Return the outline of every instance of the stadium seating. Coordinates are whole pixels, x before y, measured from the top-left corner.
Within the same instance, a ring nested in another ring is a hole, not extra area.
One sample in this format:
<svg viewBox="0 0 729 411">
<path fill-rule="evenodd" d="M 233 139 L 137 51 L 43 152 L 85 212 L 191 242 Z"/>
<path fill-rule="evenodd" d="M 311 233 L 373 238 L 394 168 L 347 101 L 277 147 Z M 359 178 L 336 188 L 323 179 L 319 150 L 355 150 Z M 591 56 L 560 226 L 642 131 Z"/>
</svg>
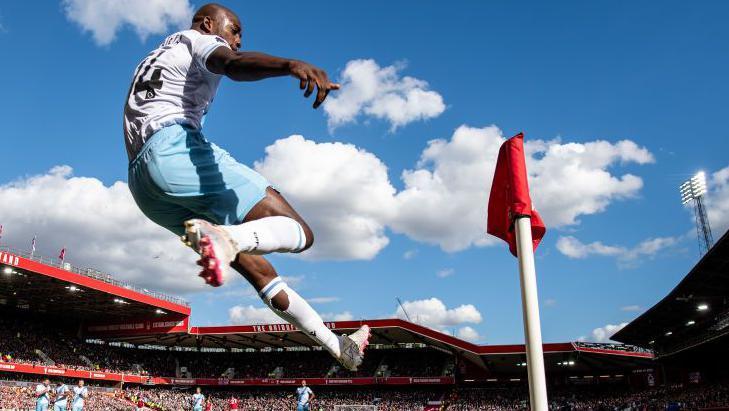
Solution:
<svg viewBox="0 0 729 411">
<path fill-rule="evenodd" d="M 178 351 L 112 346 L 101 341 L 89 342 L 77 338 L 68 330 L 56 326 L 57 322 L 40 320 L 36 317 L 2 316 L 0 320 L 0 361 L 53 365 L 63 368 L 172 377 L 211 378 L 221 377 L 230 368 L 236 372 L 227 378 L 248 378 L 375 377 L 403 376 L 416 377 L 443 376 L 448 362 L 453 360 L 451 356 L 431 349 L 404 349 L 370 350 L 358 372 L 352 373 L 338 366 L 337 362 L 325 351 L 218 352 Z M 179 375 L 179 369 L 184 367 L 189 372 L 185 375 Z"/>
</svg>

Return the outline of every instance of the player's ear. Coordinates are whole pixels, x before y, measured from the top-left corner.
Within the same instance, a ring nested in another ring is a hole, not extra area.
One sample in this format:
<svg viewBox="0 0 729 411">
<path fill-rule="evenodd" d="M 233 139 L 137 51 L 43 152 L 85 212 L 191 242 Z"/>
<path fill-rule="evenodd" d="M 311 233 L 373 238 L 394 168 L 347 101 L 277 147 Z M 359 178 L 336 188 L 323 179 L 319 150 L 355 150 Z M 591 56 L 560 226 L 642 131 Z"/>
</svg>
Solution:
<svg viewBox="0 0 729 411">
<path fill-rule="evenodd" d="M 208 33 L 212 33 L 213 31 L 213 27 L 214 23 L 211 17 L 206 15 L 203 19 L 201 26 L 204 31 Z"/>
</svg>

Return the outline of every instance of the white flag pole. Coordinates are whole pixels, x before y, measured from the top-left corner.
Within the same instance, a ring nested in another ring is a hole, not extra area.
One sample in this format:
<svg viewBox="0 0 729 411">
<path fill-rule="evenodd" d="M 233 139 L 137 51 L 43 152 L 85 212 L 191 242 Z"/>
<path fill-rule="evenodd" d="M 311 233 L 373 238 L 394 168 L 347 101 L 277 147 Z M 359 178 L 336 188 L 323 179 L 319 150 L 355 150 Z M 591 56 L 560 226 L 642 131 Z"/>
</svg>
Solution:
<svg viewBox="0 0 729 411">
<path fill-rule="evenodd" d="M 530 216 L 517 217 L 515 222 L 522 300 L 523 318 L 525 335 L 530 402 L 532 411 L 547 411 L 548 407 L 544 361 L 541 332 L 535 267 Z"/>
</svg>

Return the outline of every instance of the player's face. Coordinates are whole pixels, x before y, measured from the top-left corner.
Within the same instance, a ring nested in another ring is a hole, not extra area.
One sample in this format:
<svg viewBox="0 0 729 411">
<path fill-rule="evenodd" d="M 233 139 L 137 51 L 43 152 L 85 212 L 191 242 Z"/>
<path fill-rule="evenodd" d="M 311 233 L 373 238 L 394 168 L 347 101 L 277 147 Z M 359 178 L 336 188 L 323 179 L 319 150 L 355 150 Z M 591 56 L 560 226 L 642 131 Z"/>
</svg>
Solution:
<svg viewBox="0 0 729 411">
<path fill-rule="evenodd" d="M 242 37 L 242 28 L 240 22 L 236 15 L 225 14 L 221 20 L 221 26 L 219 29 L 217 34 L 225 40 L 235 52 L 241 47 Z"/>
<path fill-rule="evenodd" d="M 78 386 L 81 387 L 85 386 L 84 385 L 84 381 L 83 380 L 79 380 L 78 382 Z"/>
</svg>

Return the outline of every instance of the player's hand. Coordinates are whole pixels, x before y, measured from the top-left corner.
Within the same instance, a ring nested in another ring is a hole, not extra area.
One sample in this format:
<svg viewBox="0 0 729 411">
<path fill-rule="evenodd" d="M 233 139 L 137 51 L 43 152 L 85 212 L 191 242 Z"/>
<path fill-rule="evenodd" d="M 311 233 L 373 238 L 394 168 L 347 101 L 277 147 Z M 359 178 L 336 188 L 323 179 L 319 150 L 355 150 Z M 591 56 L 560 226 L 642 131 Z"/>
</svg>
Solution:
<svg viewBox="0 0 729 411">
<path fill-rule="evenodd" d="M 309 97 L 313 92 L 316 86 L 317 92 L 316 98 L 313 104 L 314 109 L 318 108 L 324 101 L 331 90 L 339 90 L 340 84 L 330 82 L 326 72 L 306 62 L 295 60 L 290 61 L 290 71 L 292 75 L 300 80 L 300 89 L 305 90 L 304 97 Z"/>
</svg>

